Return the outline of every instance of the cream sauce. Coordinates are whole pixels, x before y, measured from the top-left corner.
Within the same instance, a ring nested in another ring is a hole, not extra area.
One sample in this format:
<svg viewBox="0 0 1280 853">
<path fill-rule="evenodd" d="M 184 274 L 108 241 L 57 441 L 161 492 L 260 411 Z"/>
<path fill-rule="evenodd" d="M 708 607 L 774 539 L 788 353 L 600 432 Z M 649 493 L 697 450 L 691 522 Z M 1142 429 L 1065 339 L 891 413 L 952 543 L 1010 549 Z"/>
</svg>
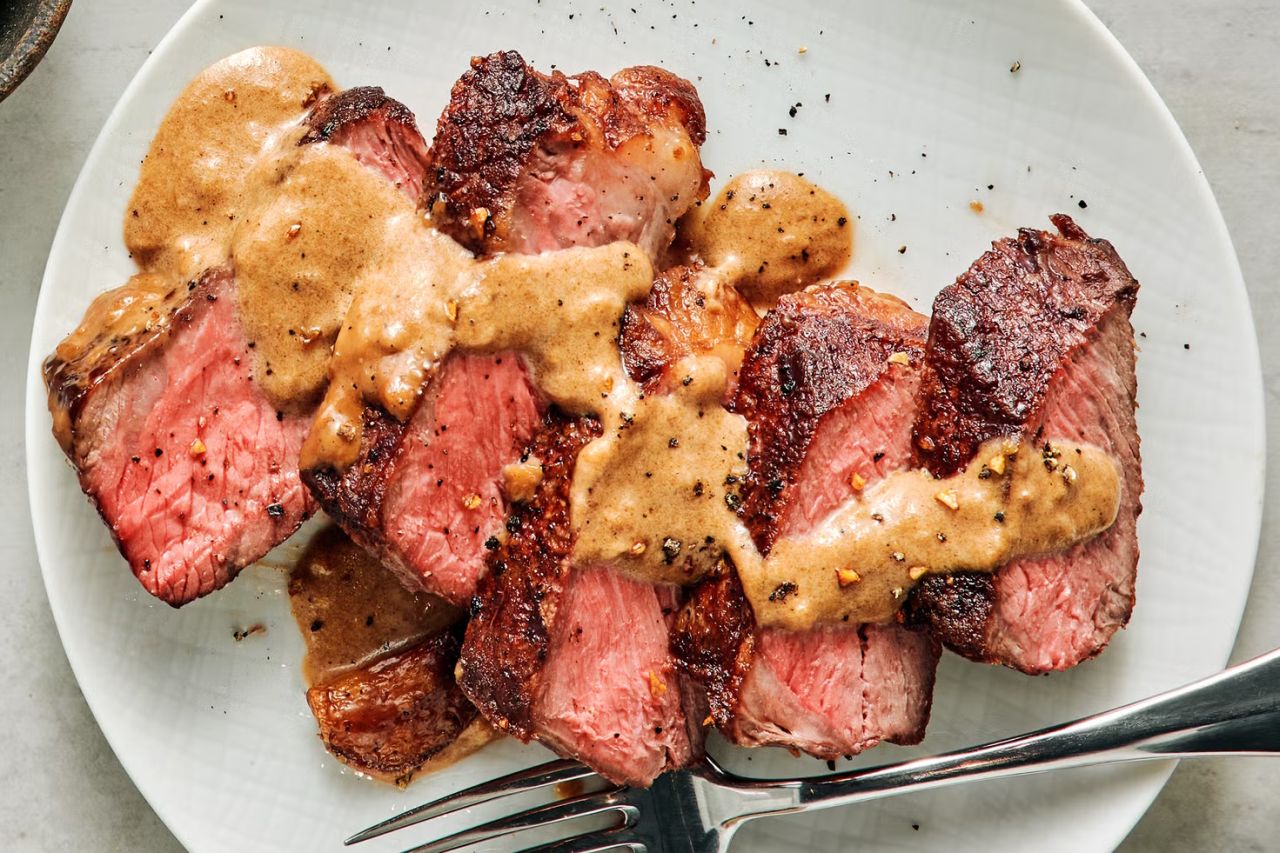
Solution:
<svg viewBox="0 0 1280 853">
<path fill-rule="evenodd" d="M 517 348 L 526 355 L 540 390 L 571 413 L 595 413 L 604 399 L 627 383 L 617 346 L 618 326 L 626 304 L 645 297 L 654 275 L 646 256 L 634 244 L 618 242 L 597 248 L 574 248 L 530 256 L 510 254 L 480 261 L 422 222 L 402 236 L 400 260 L 384 265 L 363 281 L 336 343 L 330 367 L 331 385 L 302 453 L 303 467 L 326 464 L 341 468 L 352 463 L 358 454 L 364 402 L 376 402 L 400 420 L 408 419 L 430 373 L 453 347 L 493 353 Z"/>
<path fill-rule="evenodd" d="M 614 398 L 630 383 L 623 370 L 617 341 L 620 321 L 627 304 L 644 298 L 653 282 L 653 270 L 646 256 L 634 244 L 619 242 L 596 248 L 573 248 L 534 256 L 506 255 L 478 265 L 479 277 L 459 304 L 457 331 L 460 348 L 492 352 L 515 349 L 525 352 L 538 387 L 554 402 L 571 412 L 585 414 L 601 411 L 603 400 Z"/>
<path fill-rule="evenodd" d="M 308 409 L 325 391 L 331 349 L 353 298 L 366 278 L 399 274 L 402 286 L 414 281 L 402 273 L 423 254 L 400 250 L 424 241 L 406 239 L 406 232 L 431 233 L 410 199 L 340 146 L 323 143 L 298 145 L 306 130 L 303 120 L 312 102 L 335 85 L 324 70 L 307 55 L 283 47 L 261 47 L 244 51 L 207 68 L 181 94 L 160 127 L 140 172 L 125 224 L 126 245 L 142 267 L 171 281 L 188 279 L 231 258 L 236 270 L 238 313 L 254 350 L 255 380 L 279 409 Z M 433 252 L 428 269 L 439 260 Z M 453 254 L 467 254 L 453 245 Z"/>
<path fill-rule="evenodd" d="M 390 221 L 387 233 L 394 233 L 380 264 L 369 267 L 357 282 L 355 298 L 345 316 L 328 365 L 329 387 L 300 453 L 303 469 L 326 465 L 344 469 L 355 460 L 359 452 L 364 402 L 375 402 L 402 422 L 412 414 L 429 376 L 453 346 L 458 297 L 474 280 L 475 265 L 468 251 L 431 227 L 419 216 Z"/>
<path fill-rule="evenodd" d="M 60 343 L 55 356 L 62 361 L 92 364 L 105 356 L 108 349 L 137 344 L 139 337 L 164 328 L 173 310 L 187 297 L 183 285 L 210 268 L 227 264 L 233 237 L 248 208 L 264 199 L 276 180 L 263 173 L 268 151 L 289 149 L 285 136 L 295 140 L 302 132 L 299 121 L 316 98 L 334 87 L 326 71 L 308 55 L 284 48 L 260 47 L 240 52 L 205 69 L 179 95 L 161 123 L 142 165 L 124 220 L 125 244 L 141 271 L 122 286 L 96 297 L 78 329 Z M 51 400 L 56 435 L 65 448 L 70 446 L 70 425 L 67 412 Z M 324 156 L 343 156 L 335 149 Z"/>
<path fill-rule="evenodd" d="M 289 582 L 290 604 L 307 648 L 302 671 L 308 686 L 326 683 L 339 676 L 410 647 L 461 619 L 462 611 L 427 593 L 410 593 L 392 573 L 336 527 L 327 527 L 316 535 L 294 567 Z"/>
<path fill-rule="evenodd" d="M 604 434 L 579 452 L 571 496 L 572 521 L 578 533 L 574 557 L 582 563 L 605 562 L 644 580 L 682 584 L 694 581 L 715 566 L 729 541 L 746 541 L 745 533 L 732 509 L 737 503 L 737 485 L 746 473 L 747 428 L 745 419 L 721 407 L 727 375 L 724 363 L 715 357 L 688 357 L 675 366 L 674 375 L 685 377 L 670 394 L 632 396 L 635 405 L 607 421 Z"/>
<path fill-rule="evenodd" d="M 277 146 L 282 136 L 297 128 L 300 118 L 320 94 L 335 87 L 330 76 L 314 59 L 300 52 L 281 47 L 256 47 L 237 53 L 206 68 L 180 94 L 159 127 L 141 169 L 125 218 L 125 242 L 135 260 L 145 269 L 179 280 L 191 279 L 208 268 L 225 263 L 232 234 L 242 218 L 246 203 L 257 200 L 263 187 L 260 180 L 250 181 L 260 170 L 264 152 Z"/>
<path fill-rule="evenodd" d="M 684 227 L 684 236 L 699 259 L 736 285 L 746 298 L 761 310 L 772 306 L 780 296 L 833 276 L 846 267 L 853 252 L 853 223 L 847 209 L 837 197 L 793 173 L 770 170 L 745 172 L 729 180 L 713 200 L 703 202 Z"/>
<path fill-rule="evenodd" d="M 330 353 L 353 298 L 369 277 L 396 276 L 405 290 L 426 283 L 419 270 L 435 270 L 437 257 L 412 250 L 425 242 L 422 236 L 436 234 L 424 224 L 412 201 L 380 174 L 361 164 L 347 150 L 323 142 L 297 146 L 294 134 L 287 134 L 278 149 L 268 153 L 253 175 L 261 200 L 245 206 L 229 247 L 235 263 L 238 309 L 250 340 L 255 342 L 256 381 L 277 405 L 308 406 L 317 400 L 326 388 Z"/>
<path fill-rule="evenodd" d="M 921 469 L 894 472 L 847 502 L 811 533 L 777 541 L 766 560 L 747 554 L 734 555 L 744 590 L 760 624 L 798 630 L 832 622 L 885 622 L 891 620 L 905 600 L 907 592 L 927 574 L 962 570 L 991 571 L 1017 558 L 1056 551 L 1096 535 L 1114 522 L 1119 506 L 1122 476 L 1111 456 L 1097 447 L 1050 444 L 1039 450 L 998 439 L 985 444 L 966 471 L 938 481 Z"/>
</svg>

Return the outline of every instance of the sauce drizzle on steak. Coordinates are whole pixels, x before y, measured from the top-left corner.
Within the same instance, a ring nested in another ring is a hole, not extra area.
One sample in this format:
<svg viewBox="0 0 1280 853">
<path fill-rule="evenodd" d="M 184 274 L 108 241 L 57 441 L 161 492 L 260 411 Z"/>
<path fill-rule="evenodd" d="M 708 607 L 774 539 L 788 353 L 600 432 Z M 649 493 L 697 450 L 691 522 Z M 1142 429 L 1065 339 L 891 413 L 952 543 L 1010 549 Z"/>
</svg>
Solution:
<svg viewBox="0 0 1280 853">
<path fill-rule="evenodd" d="M 1135 345 L 1129 318 L 1139 286 L 1108 241 L 1091 238 L 1066 215 L 1052 216 L 1058 234 L 1023 228 L 1016 238 L 1000 240 L 935 300 L 915 443 L 922 463 L 941 476 L 970 464 L 978 444 L 996 436 L 1015 436 L 1034 447 L 1056 439 L 1088 442 L 1110 453 L 1122 470 L 1123 486 L 1116 522 L 1100 536 L 1059 554 L 1016 561 L 992 575 L 928 579 L 913 596 L 909 609 L 952 649 L 972 659 L 1005 664 L 1032 673 L 1068 668 L 1099 653 L 1132 612 L 1138 554 L 1136 519 L 1141 510 L 1142 475 L 1136 421 Z"/>
</svg>

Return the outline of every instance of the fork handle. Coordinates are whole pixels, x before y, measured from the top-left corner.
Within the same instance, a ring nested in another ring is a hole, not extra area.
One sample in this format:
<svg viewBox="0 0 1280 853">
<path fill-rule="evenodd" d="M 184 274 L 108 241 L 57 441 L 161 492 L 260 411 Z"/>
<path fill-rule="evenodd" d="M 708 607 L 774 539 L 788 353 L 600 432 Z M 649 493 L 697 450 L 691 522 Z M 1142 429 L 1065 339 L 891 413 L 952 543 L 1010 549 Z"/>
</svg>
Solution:
<svg viewBox="0 0 1280 853">
<path fill-rule="evenodd" d="M 1019 775 L 1058 768 L 1134 760 L 1219 755 L 1280 755 L 1280 648 L 1201 681 L 1129 705 L 1044 730 L 959 751 L 881 767 L 795 782 L 791 807 L 761 802 L 762 813 L 775 814 L 838 806 L 895 794 L 940 787 L 962 781 Z"/>
</svg>

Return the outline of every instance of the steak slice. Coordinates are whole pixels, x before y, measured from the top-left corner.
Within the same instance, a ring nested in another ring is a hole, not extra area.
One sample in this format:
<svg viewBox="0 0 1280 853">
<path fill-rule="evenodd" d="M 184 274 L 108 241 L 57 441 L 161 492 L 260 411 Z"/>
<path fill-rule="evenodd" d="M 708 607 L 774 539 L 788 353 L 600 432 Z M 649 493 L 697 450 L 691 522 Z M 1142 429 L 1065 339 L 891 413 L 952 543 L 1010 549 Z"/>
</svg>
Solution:
<svg viewBox="0 0 1280 853">
<path fill-rule="evenodd" d="M 688 763 L 698 747 L 682 705 L 683 689 L 668 652 L 666 618 L 674 603 L 674 592 L 625 578 L 605 567 L 571 568 L 573 537 L 570 521 L 569 492 L 578 451 L 601 432 L 598 423 L 588 418 L 570 419 L 552 412 L 526 451 L 541 462 L 544 474 L 530 502 L 515 504 L 507 526 L 510 536 L 489 555 L 489 573 L 480 581 L 459 664 L 459 681 L 465 693 L 495 727 L 526 741 L 535 737 L 563 755 L 579 759 L 616 782 L 647 786 L 661 771 Z"/>
<path fill-rule="evenodd" d="M 56 436 L 78 472 L 81 486 L 96 506 L 133 571 L 148 592 L 176 607 L 220 588 L 294 531 L 314 508 L 298 475 L 298 452 L 311 415 L 276 411 L 251 377 L 252 347 L 237 315 L 234 275 L 229 266 L 210 270 L 182 287 L 145 273 L 94 301 L 81 325 L 46 361 L 43 369 Z M 360 161 L 407 187 L 421 184 L 425 146 L 405 108 L 373 89 L 359 89 L 321 98 L 309 116 L 305 141 L 350 145 Z"/>
<path fill-rule="evenodd" d="M 707 196 L 707 179 L 697 151 L 705 138 L 705 116 L 693 84 L 660 68 L 643 66 L 624 69 L 608 80 L 591 71 L 568 78 L 557 70 L 546 76 L 529 67 L 517 52 L 507 51 L 476 58 L 453 88 L 450 102 L 439 121 L 432 150 L 435 168 L 427 184 L 428 203 L 439 227 L 475 251 L 531 253 L 574 246 L 593 246 L 621 240 L 635 242 L 654 259 L 661 255 L 673 239 L 675 222 L 693 202 Z"/>
<path fill-rule="evenodd" d="M 735 406 L 749 420 L 749 472 L 743 492 L 744 517 L 763 554 L 779 536 L 804 535 L 854 493 L 854 477 L 866 484 L 910 464 L 914 401 L 919 385 L 927 321 L 896 298 L 844 283 L 819 286 L 783 297 L 765 317 L 744 360 Z M 688 673 L 707 688 L 713 719 L 725 735 L 740 745 L 779 745 L 828 759 L 854 754 L 883 741 L 919 743 L 929 716 L 939 646 L 927 633 L 898 625 L 825 626 L 798 632 L 758 627 L 734 570 L 728 566 L 696 589 L 678 616 L 672 642 L 678 660 Z M 898 353 L 907 355 L 907 365 L 888 361 Z"/>
<path fill-rule="evenodd" d="M 252 380 L 252 356 L 235 311 L 233 274 L 220 267 L 183 287 L 154 295 L 151 329 L 128 336 L 102 339 L 80 351 L 68 340 L 45 362 L 44 373 L 61 445 L 78 472 L 81 486 L 96 506 L 137 578 L 148 592 L 175 607 L 220 588 L 299 526 L 313 507 L 297 475 L 297 456 L 309 420 L 277 412 Z M 115 291 L 101 296 L 86 318 L 101 318 L 121 297 Z M 103 335 L 112 335 L 110 323 L 104 323 Z"/>
<path fill-rule="evenodd" d="M 426 589 L 460 605 L 470 601 L 484 568 L 484 541 L 501 530 L 508 506 L 501 489 L 502 466 L 517 459 L 541 421 L 536 393 L 518 355 L 509 353 L 492 356 L 457 354 L 448 359 L 409 422 L 404 424 L 375 406 L 365 407 L 360 459 L 343 473 L 327 468 L 304 471 L 302 477 L 326 511 L 355 539 L 373 552 L 412 589 Z"/>
<path fill-rule="evenodd" d="M 915 431 L 919 458 L 935 475 L 944 476 L 965 468 L 982 442 L 1002 435 L 1020 438 L 1034 446 L 1053 439 L 1092 444 L 1110 452 L 1122 471 L 1123 491 L 1115 524 L 1097 537 L 1058 554 L 1018 560 L 990 575 L 958 574 L 949 586 L 943 578 L 928 578 L 913 592 L 909 611 L 954 650 L 974 660 L 1001 663 L 1032 674 L 1065 669 L 1099 653 L 1131 614 L 1138 556 L 1136 525 L 1143 485 L 1136 421 L 1135 344 L 1129 319 L 1139 286 L 1108 241 L 1091 238 L 1065 214 L 1051 217 L 1058 234 L 1022 228 L 1016 238 L 1000 240 L 936 298 L 930 328 L 921 408 Z"/>
<path fill-rule="evenodd" d="M 672 239 L 673 221 L 706 191 L 697 145 L 704 139 L 702 111 L 692 85 L 657 68 L 627 69 L 608 81 L 592 72 L 573 78 L 540 75 L 510 51 L 476 60 L 454 87 L 451 102 L 439 120 L 427 182 L 436 225 L 475 250 L 531 253 L 572 246 L 596 246 L 622 239 L 638 240 L 656 253 Z M 410 585 L 462 603 L 470 599 L 485 568 L 484 542 L 498 530 L 508 507 L 500 489 L 503 467 L 515 461 L 541 420 L 540 400 L 519 358 L 508 356 L 456 356 L 432 379 L 415 414 L 403 424 L 371 405 L 364 413 L 365 432 L 357 462 L 343 470 L 319 469 L 302 474 L 319 503 L 354 539 L 371 548 Z M 640 180 L 636 169 L 643 171 L 644 191 L 638 196 L 630 187 Z M 468 225 L 482 207 L 479 230 Z"/>
<path fill-rule="evenodd" d="M 826 626 L 798 632 L 758 628 L 735 572 L 728 566 L 699 584 L 677 616 L 671 637 L 672 651 L 681 669 L 705 688 L 711 717 L 728 740 L 743 746 L 779 745 L 830 760 L 854 754 L 885 741 L 912 745 L 922 740 L 929 715 L 939 646 L 926 632 L 899 625 Z"/>
<path fill-rule="evenodd" d="M 323 99 L 313 108 L 308 121 L 308 129 L 299 144 L 327 141 L 347 149 L 364 165 L 379 172 L 411 198 L 419 199 L 430 163 L 430 152 L 417 127 L 415 117 L 405 105 L 389 97 L 378 87 L 355 87 Z"/>
<path fill-rule="evenodd" d="M 453 672 L 460 648 L 460 636 L 447 630 L 369 666 L 352 671 L 308 690 L 306 698 L 318 723 L 321 739 L 330 751 L 348 765 L 387 781 L 403 781 L 424 764 L 454 743 L 478 716 L 454 681 Z"/>
<path fill-rule="evenodd" d="M 869 482 L 910 463 L 910 434 L 928 321 L 897 298 L 853 284 L 821 285 L 781 298 L 760 327 L 744 362 L 735 407 L 750 423 L 750 467 L 743 495 L 744 517 L 760 550 L 766 555 L 777 537 L 803 533 L 815 526 L 851 494 L 850 480 L 855 473 Z M 909 366 L 890 365 L 888 358 L 898 351 L 908 355 Z"/>
</svg>

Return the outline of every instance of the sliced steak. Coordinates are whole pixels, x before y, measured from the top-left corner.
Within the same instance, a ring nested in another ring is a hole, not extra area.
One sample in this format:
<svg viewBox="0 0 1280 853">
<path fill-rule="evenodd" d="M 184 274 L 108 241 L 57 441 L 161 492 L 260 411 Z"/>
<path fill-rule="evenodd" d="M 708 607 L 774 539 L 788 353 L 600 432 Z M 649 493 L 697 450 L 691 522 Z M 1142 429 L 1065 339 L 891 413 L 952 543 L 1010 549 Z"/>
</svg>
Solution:
<svg viewBox="0 0 1280 853">
<path fill-rule="evenodd" d="M 453 673 L 460 646 L 460 636 L 449 630 L 364 668 L 357 669 L 308 690 L 306 698 L 319 725 L 320 736 L 328 750 L 350 766 L 388 781 L 403 781 L 434 756 L 451 746 L 478 715 L 454 682 Z"/>
<path fill-rule="evenodd" d="M 100 512 L 132 570 L 147 591 L 175 607 L 216 590 L 294 531 L 311 511 L 311 503 L 297 476 L 297 456 L 309 419 L 276 412 L 251 378 L 252 355 L 235 311 L 233 274 L 221 267 L 184 287 L 156 295 L 153 327 L 130 336 L 100 340 L 81 350 L 66 341 L 45 363 L 44 374 L 62 446 L 79 473 L 81 486 Z M 102 295 L 87 316 L 98 319 L 119 297 L 113 292 Z"/>
<path fill-rule="evenodd" d="M 508 503 L 501 490 L 502 466 L 516 460 L 541 421 L 535 392 L 519 356 L 511 353 L 493 356 L 457 354 L 448 359 L 407 425 L 372 405 L 365 410 L 360 460 L 342 473 L 327 468 L 303 472 L 303 478 L 326 511 L 353 537 L 396 571 L 409 588 L 426 589 L 461 605 L 469 601 L 484 570 L 484 542 L 502 529 Z"/>
<path fill-rule="evenodd" d="M 680 667 L 705 688 L 713 721 L 730 741 L 745 746 L 779 745 L 830 760 L 857 753 L 884 741 L 910 745 L 922 740 L 929 715 L 939 646 L 926 632 L 896 624 L 822 627 L 800 632 L 758 628 L 734 570 L 729 567 L 699 584 L 678 614 L 671 637 L 672 649 Z"/>
<path fill-rule="evenodd" d="M 432 150 L 435 167 L 427 186 L 428 201 L 438 226 L 474 250 L 531 253 L 572 246 L 593 246 L 621 240 L 636 242 L 654 259 L 661 255 L 673 238 L 675 220 L 707 193 L 707 180 L 697 150 L 705 138 L 705 117 L 695 89 L 689 82 L 657 67 L 642 66 L 624 69 L 608 80 L 591 71 L 568 78 L 557 70 L 546 76 L 529 67 L 517 52 L 507 51 L 473 59 L 470 68 L 453 87 L 450 103 L 439 121 Z"/>
<path fill-rule="evenodd" d="M 251 377 L 251 347 L 237 314 L 234 276 L 229 266 L 208 271 L 194 281 L 177 286 L 151 275 L 139 275 L 121 289 L 101 295 L 87 312 L 83 324 L 45 361 L 44 372 L 57 438 L 78 472 L 82 488 L 97 507 L 133 571 L 147 591 L 176 607 L 217 589 L 292 533 L 314 508 L 298 476 L 298 453 L 310 413 L 276 412 Z M 351 145 L 360 160 L 409 188 L 421 184 L 423 143 L 405 109 L 376 90 L 355 90 L 322 99 L 313 109 L 307 141 Z"/>
<path fill-rule="evenodd" d="M 744 362 L 735 407 L 750 422 L 750 469 L 743 495 L 744 516 L 761 552 L 766 554 L 777 537 L 803 533 L 823 519 L 851 493 L 850 481 L 855 473 L 869 482 L 911 463 L 910 438 L 928 321 L 895 297 L 852 284 L 841 283 L 816 287 L 783 297 L 761 325 Z M 898 351 L 907 354 L 910 365 L 893 365 L 887 360 Z"/>
<path fill-rule="evenodd" d="M 518 54 L 507 52 L 476 60 L 454 87 L 451 101 L 439 121 L 427 183 L 436 224 L 474 250 L 534 253 L 569 246 L 593 246 L 631 238 L 658 252 L 672 239 L 673 221 L 706 191 L 697 145 L 704 139 L 702 110 L 691 84 L 656 68 L 627 69 L 607 82 L 597 74 L 544 76 L 526 66 Z M 370 406 L 364 413 L 365 430 L 359 459 L 345 470 L 319 469 L 302 475 L 322 506 L 356 540 L 375 550 L 407 583 L 461 603 L 469 599 L 486 567 L 483 543 L 498 530 L 508 504 L 500 489 L 503 467 L 515 461 L 540 421 L 539 399 L 518 357 L 455 356 L 432 380 L 415 415 L 405 424 Z M 580 208 L 567 215 L 570 194 Z M 480 229 L 468 225 L 479 214 Z"/>
<path fill-rule="evenodd" d="M 327 141 L 353 152 L 359 162 L 383 174 L 386 178 L 412 198 L 419 199 L 430 163 L 430 154 L 411 111 L 400 102 L 388 97 L 380 87 L 356 87 L 323 99 L 313 108 L 308 121 L 308 130 L 299 144 Z"/>
<path fill-rule="evenodd" d="M 854 478 L 866 484 L 911 464 L 911 425 L 920 377 L 927 320 L 895 298 L 847 283 L 816 287 L 783 297 L 764 319 L 745 358 L 735 405 L 750 423 L 749 475 L 743 491 L 745 520 L 764 554 L 779 536 L 804 535 L 855 492 Z M 898 625 L 827 626 L 800 632 L 759 628 L 734 571 L 729 566 L 697 588 L 678 616 L 672 644 L 681 666 L 707 688 L 713 719 L 728 738 L 742 745 L 781 745 L 827 759 L 857 753 L 884 740 L 914 744 L 922 738 L 930 709 L 939 646 L 927 633 Z"/>
<path fill-rule="evenodd" d="M 667 616 L 674 603 L 674 592 L 624 578 L 605 567 L 571 568 L 573 544 L 568 498 L 577 452 L 601 431 L 594 419 L 567 419 L 552 412 L 526 452 L 543 466 L 543 476 L 531 501 L 515 504 L 507 526 L 510 535 L 492 553 L 472 609 L 459 668 L 461 687 L 492 724 L 522 740 L 539 739 L 562 754 L 582 760 L 612 780 L 646 786 L 663 770 L 688 763 L 696 748 L 682 704 L 682 687 L 667 649 Z"/>
<path fill-rule="evenodd" d="M 562 754 L 582 761 L 614 781 L 646 787 L 663 771 L 687 765 L 700 743 L 696 718 L 691 719 L 683 702 L 684 690 L 668 647 L 668 615 L 675 613 L 677 590 L 627 578 L 606 565 L 573 569 L 552 626 L 547 659 L 541 675 L 535 713 L 538 739 Z"/>
<path fill-rule="evenodd" d="M 971 659 L 1005 664 L 1032 674 L 1068 668 L 1100 652 L 1116 631 L 1127 623 L 1133 604 L 1138 551 L 1136 525 L 1143 486 L 1136 421 L 1135 345 L 1129 319 L 1139 286 L 1109 242 L 1091 238 L 1066 215 L 1052 216 L 1058 234 L 1022 228 L 1017 237 L 999 241 L 935 299 L 915 441 L 921 462 L 940 477 L 965 468 L 982 442 L 1000 436 L 1016 437 L 1034 446 L 1054 440 L 1093 444 L 1110 452 L 1124 474 L 1119 514 L 1113 526 L 1099 536 L 1059 554 L 1014 561 L 991 575 L 955 575 L 950 585 L 944 578 L 928 578 L 914 593 L 908 607 L 915 618 L 926 623 L 951 648 Z"/>
</svg>

